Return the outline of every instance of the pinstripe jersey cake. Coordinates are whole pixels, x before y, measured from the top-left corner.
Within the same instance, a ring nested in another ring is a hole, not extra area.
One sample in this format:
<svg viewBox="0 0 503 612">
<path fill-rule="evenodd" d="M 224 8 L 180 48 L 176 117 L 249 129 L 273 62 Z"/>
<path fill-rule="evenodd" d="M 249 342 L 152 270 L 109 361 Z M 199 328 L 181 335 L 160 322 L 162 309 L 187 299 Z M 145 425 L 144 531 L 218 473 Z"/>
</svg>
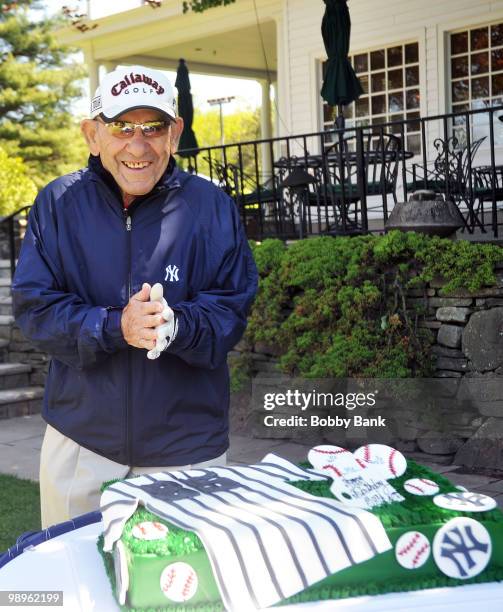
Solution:
<svg viewBox="0 0 503 612">
<path fill-rule="evenodd" d="M 267 608 L 278 604 L 341 597 L 356 594 L 413 589 L 469 581 L 503 579 L 503 516 L 486 497 L 459 491 L 445 479 L 410 461 L 401 475 L 386 474 L 370 462 L 335 447 L 316 447 L 320 460 L 310 452 L 310 465 L 303 468 L 271 454 L 255 465 L 171 472 L 140 476 L 107 485 L 100 500 L 105 532 L 99 542 L 119 604 L 130 610 L 226 610 L 245 612 Z"/>
</svg>

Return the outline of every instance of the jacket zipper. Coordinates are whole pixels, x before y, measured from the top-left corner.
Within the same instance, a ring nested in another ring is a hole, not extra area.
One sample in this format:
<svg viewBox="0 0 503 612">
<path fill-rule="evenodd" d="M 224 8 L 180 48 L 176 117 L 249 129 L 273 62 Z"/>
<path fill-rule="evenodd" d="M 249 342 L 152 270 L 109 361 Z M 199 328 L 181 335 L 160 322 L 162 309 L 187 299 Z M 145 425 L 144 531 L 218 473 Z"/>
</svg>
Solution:
<svg viewBox="0 0 503 612">
<path fill-rule="evenodd" d="M 132 468 L 133 454 L 133 440 L 132 429 L 130 421 L 132 412 L 131 405 L 132 363 L 132 348 L 128 345 L 127 352 L 127 367 L 126 390 L 126 417 L 125 422 L 126 456 L 127 464 Z M 131 235 L 132 223 L 131 216 L 127 209 L 123 207 L 122 211 L 125 224 L 127 240 L 127 256 L 128 262 L 127 293 L 128 301 L 131 296 L 132 290 L 132 254 Z M 98 177 L 98 180 L 110 194 L 112 198 L 117 200 L 117 196 L 107 184 L 105 181 Z M 177 183 L 166 187 L 165 189 L 170 191 L 181 186 Z"/>
<path fill-rule="evenodd" d="M 133 430 L 131 421 L 132 419 L 132 402 L 131 398 L 132 394 L 131 390 L 132 384 L 132 348 L 128 345 L 127 352 L 127 367 L 126 390 L 126 407 L 125 434 L 127 447 L 126 456 L 128 466 L 133 467 Z M 131 297 L 132 291 L 132 240 L 131 236 L 132 228 L 132 218 L 130 213 L 127 208 L 123 208 L 123 214 L 126 228 L 127 244 L 127 263 L 128 267 L 127 288 L 127 292 L 128 302 Z"/>
<path fill-rule="evenodd" d="M 132 445 L 131 409 L 131 381 L 132 377 L 131 356 L 131 346 L 127 347 L 127 367 L 126 390 L 126 408 L 125 431 L 127 450 L 127 465 L 132 467 L 132 456 L 133 452 Z M 126 208 L 123 211 L 126 226 L 127 248 L 127 264 L 128 268 L 127 287 L 127 292 L 128 302 L 131 297 L 132 287 L 132 253 L 131 236 L 132 222 L 131 217 Z"/>
</svg>

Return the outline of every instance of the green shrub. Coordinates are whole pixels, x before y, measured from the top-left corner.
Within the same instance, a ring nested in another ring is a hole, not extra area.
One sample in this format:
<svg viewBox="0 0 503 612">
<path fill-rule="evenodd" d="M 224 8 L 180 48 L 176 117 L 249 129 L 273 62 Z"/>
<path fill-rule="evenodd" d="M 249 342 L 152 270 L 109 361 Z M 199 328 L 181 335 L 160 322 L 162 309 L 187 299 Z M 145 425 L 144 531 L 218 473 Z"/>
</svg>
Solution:
<svg viewBox="0 0 503 612">
<path fill-rule="evenodd" d="M 288 248 L 279 240 L 268 240 L 252 246 L 260 277 L 259 290 L 250 318 L 245 338 L 250 346 L 261 341 L 281 347 L 280 367 L 284 373 L 309 377 L 364 377 L 399 378 L 432 374 L 432 364 L 429 350 L 432 340 L 432 333 L 418 325 L 422 309 L 413 310 L 405 304 L 408 289 L 421 286 L 439 275 L 445 279 L 444 295 L 459 288 L 474 292 L 481 287 L 495 283 L 494 264 L 503 260 L 503 248 L 495 246 L 453 241 L 417 234 L 394 231 L 384 236 L 364 236 L 349 238 L 320 237 L 297 241 Z"/>
</svg>

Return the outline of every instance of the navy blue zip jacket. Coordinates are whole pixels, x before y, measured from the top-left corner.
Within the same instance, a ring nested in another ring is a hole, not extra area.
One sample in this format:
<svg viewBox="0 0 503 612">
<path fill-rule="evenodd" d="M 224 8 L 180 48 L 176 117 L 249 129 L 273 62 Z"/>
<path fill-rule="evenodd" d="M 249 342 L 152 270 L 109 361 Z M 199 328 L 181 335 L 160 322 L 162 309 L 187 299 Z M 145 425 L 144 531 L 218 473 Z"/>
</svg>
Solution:
<svg viewBox="0 0 503 612">
<path fill-rule="evenodd" d="M 52 356 L 44 396 L 43 416 L 49 424 L 79 444 L 114 461 L 131 466 L 164 466 L 190 464 L 215 458 L 227 450 L 229 390 L 226 356 L 245 331 L 247 313 L 257 289 L 257 271 L 233 201 L 212 183 L 179 170 L 172 158 L 163 177 L 149 194 L 136 199 L 125 212 L 117 186 L 97 157 L 90 157 L 89 168 L 58 178 L 41 191 L 32 209 L 12 287 L 14 314 L 23 333 L 36 347 Z M 121 333 L 120 316 L 131 295 L 139 291 L 143 283 L 163 283 L 165 298 L 175 312 L 179 327 L 176 339 L 158 359 L 149 361 L 144 350 L 128 346 Z"/>
</svg>

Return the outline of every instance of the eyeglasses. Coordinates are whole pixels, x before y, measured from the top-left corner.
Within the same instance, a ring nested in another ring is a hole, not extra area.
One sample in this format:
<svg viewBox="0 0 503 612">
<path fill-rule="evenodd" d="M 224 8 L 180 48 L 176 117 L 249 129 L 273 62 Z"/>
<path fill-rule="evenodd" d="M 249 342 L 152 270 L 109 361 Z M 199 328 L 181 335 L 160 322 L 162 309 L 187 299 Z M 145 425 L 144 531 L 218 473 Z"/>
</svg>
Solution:
<svg viewBox="0 0 503 612">
<path fill-rule="evenodd" d="M 109 133 L 113 136 L 126 139 L 132 137 L 139 126 L 144 137 L 153 138 L 166 135 L 172 122 L 159 120 L 157 121 L 150 121 L 143 123 L 136 123 L 124 121 L 105 122 L 101 121 L 98 122 L 105 126 Z"/>
</svg>

